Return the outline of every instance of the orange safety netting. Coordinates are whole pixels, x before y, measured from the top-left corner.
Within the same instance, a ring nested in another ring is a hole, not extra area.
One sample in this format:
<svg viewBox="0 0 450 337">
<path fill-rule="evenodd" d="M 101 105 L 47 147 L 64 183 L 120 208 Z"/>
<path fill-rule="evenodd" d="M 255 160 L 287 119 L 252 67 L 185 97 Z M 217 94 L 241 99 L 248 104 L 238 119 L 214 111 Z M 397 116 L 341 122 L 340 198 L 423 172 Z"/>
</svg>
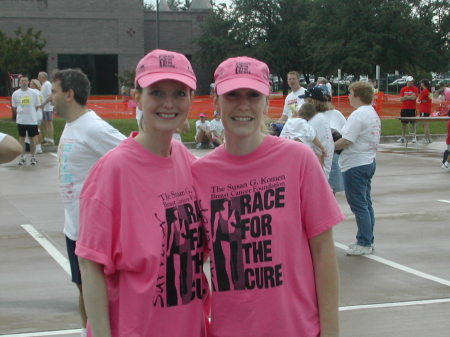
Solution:
<svg viewBox="0 0 450 337">
<path fill-rule="evenodd" d="M 135 104 L 133 100 L 129 101 L 126 97 L 118 96 L 90 96 L 87 106 L 98 113 L 102 118 L 109 119 L 118 119 L 135 118 Z M 389 95 L 381 93 L 375 96 L 374 105 L 381 118 L 394 118 L 399 116 L 401 107 L 401 103 L 398 95 Z M 200 113 L 205 113 L 209 118 L 213 118 L 214 106 L 212 97 L 208 96 L 196 96 L 192 103 L 188 118 L 191 119 L 197 119 Z M 285 96 L 277 95 L 270 96 L 269 109 L 269 119 L 278 119 L 281 115 L 284 104 Z M 336 109 L 340 110 L 346 117 L 355 109 L 349 105 L 348 96 L 334 96 L 332 102 Z M 6 97 L 0 97 L 0 118 L 11 118 L 11 113 L 10 98 Z M 439 103 L 433 103 L 432 112 L 439 111 Z"/>
</svg>

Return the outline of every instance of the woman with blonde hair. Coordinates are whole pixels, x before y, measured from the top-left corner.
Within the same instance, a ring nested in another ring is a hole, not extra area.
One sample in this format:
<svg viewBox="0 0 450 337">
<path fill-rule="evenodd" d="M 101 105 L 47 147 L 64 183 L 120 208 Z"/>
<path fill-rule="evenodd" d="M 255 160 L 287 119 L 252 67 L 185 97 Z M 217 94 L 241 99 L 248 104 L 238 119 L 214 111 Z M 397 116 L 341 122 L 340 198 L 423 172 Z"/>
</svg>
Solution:
<svg viewBox="0 0 450 337">
<path fill-rule="evenodd" d="M 256 59 L 244 56 L 231 58 L 222 62 L 215 71 L 215 109 L 221 116 L 224 125 L 225 143 L 194 163 L 192 167 L 197 193 L 202 206 L 204 223 L 211 262 L 211 274 L 213 287 L 209 336 L 232 336 L 249 337 L 262 336 L 305 337 L 338 336 L 338 274 L 332 232 L 332 227 L 341 221 L 343 217 L 324 175 L 318 159 L 307 145 L 294 141 L 268 135 L 260 130 L 268 109 L 270 89 L 268 65 Z"/>
<path fill-rule="evenodd" d="M 178 141 L 172 139 L 173 132 L 186 120 L 196 86 L 196 78 L 190 63 L 184 55 L 175 52 L 157 49 L 149 53 L 139 61 L 136 70 L 137 103 L 143 113 L 138 134 L 123 141 L 99 160 L 86 180 L 81 194 L 80 233 L 77 243 L 76 252 L 79 257 L 88 319 L 93 336 L 119 337 L 126 336 L 167 337 L 206 337 L 208 285 L 203 271 L 204 247 L 203 230 L 190 167 L 196 158 Z"/>
</svg>

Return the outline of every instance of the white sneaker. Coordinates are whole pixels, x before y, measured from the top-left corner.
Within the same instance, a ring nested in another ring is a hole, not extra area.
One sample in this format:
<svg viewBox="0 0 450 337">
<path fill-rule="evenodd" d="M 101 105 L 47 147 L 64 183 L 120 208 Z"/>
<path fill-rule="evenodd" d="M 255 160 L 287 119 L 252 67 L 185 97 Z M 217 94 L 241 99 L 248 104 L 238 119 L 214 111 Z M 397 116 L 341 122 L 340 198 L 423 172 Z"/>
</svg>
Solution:
<svg viewBox="0 0 450 337">
<path fill-rule="evenodd" d="M 405 138 L 402 137 L 396 140 L 398 141 L 395 142 L 400 143 L 404 143 L 405 142 Z"/>
<path fill-rule="evenodd" d="M 417 141 L 416 137 L 415 136 L 412 140 L 412 143 L 416 143 Z"/>
<path fill-rule="evenodd" d="M 441 167 L 441 168 L 445 169 L 450 172 L 450 164 L 447 160 Z"/>
<path fill-rule="evenodd" d="M 37 164 L 37 161 L 35 157 L 33 157 L 35 156 L 31 157 L 30 161 L 30 165 L 34 166 L 35 165 Z"/>
<path fill-rule="evenodd" d="M 211 141 L 209 144 L 209 148 L 212 149 L 216 148 L 215 147 L 213 143 Z"/>
<path fill-rule="evenodd" d="M 26 159 L 23 155 L 23 157 L 21 157 L 18 163 L 19 166 L 25 166 L 26 164 Z"/>
<path fill-rule="evenodd" d="M 367 247 L 356 244 L 353 245 L 352 244 L 346 252 L 347 255 L 356 256 L 371 254 L 373 253 L 373 249 L 371 245 Z"/>
<path fill-rule="evenodd" d="M 359 244 L 355 243 L 357 242 L 353 243 L 352 243 L 348 245 L 348 247 L 349 249 Z M 375 250 L 375 248 L 374 244 L 371 244 L 372 251 L 373 250 Z"/>
<path fill-rule="evenodd" d="M 41 144 L 37 144 L 36 147 L 36 153 L 38 154 L 42 154 L 43 152 Z"/>
<path fill-rule="evenodd" d="M 202 143 L 197 143 L 196 145 L 196 149 L 200 149 L 202 147 Z"/>
</svg>

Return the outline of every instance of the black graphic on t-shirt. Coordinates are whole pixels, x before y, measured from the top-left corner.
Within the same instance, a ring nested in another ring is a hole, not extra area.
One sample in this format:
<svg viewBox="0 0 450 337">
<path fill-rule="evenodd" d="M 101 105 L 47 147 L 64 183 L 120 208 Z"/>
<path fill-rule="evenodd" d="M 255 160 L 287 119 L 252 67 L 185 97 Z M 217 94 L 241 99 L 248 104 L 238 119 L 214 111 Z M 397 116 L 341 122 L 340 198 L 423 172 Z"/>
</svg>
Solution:
<svg viewBox="0 0 450 337">
<path fill-rule="evenodd" d="M 186 203 L 165 209 L 165 221 L 159 220 L 164 241 L 162 247 L 160 271 L 158 278 L 157 290 L 153 302 L 155 306 L 167 307 L 187 304 L 196 298 L 202 299 L 206 292 L 206 287 L 203 281 L 203 260 L 204 254 L 203 249 L 205 242 L 205 236 L 203 227 L 199 226 L 200 218 L 197 200 L 190 203 Z"/>
<path fill-rule="evenodd" d="M 215 281 L 213 285 L 213 291 L 221 291 L 270 288 L 279 286 L 283 284 L 282 264 L 272 260 L 272 238 L 273 234 L 271 210 L 275 208 L 283 208 L 285 204 L 285 187 L 267 188 L 254 186 L 249 188 L 243 185 L 240 190 L 248 193 L 231 192 L 221 191 L 225 197 L 211 200 L 210 218 L 211 222 L 209 226 L 208 238 L 212 247 L 213 260 L 211 267 L 211 272 Z M 213 188 L 212 192 L 217 194 L 217 188 Z"/>
</svg>

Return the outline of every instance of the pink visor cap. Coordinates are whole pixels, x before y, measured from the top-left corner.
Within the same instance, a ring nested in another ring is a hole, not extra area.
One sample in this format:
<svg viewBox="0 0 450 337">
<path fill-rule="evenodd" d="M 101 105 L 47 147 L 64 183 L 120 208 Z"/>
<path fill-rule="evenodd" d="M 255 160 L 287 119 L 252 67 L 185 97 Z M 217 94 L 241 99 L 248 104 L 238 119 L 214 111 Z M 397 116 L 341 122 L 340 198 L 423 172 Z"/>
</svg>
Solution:
<svg viewBox="0 0 450 337">
<path fill-rule="evenodd" d="M 139 84 L 142 89 L 162 80 L 176 80 L 186 85 L 190 88 L 194 90 L 196 89 L 196 77 L 194 73 L 190 62 L 185 56 L 179 53 L 175 52 L 158 49 L 155 49 L 142 58 L 137 65 L 136 70 L 135 85 Z"/>
<path fill-rule="evenodd" d="M 270 93 L 269 68 L 265 63 L 253 58 L 242 56 L 244 57 L 239 57 L 229 58 L 221 63 L 216 70 L 214 74 L 215 82 L 215 88 L 218 95 L 222 95 L 233 90 L 246 88 L 255 90 L 268 97 Z"/>
</svg>

